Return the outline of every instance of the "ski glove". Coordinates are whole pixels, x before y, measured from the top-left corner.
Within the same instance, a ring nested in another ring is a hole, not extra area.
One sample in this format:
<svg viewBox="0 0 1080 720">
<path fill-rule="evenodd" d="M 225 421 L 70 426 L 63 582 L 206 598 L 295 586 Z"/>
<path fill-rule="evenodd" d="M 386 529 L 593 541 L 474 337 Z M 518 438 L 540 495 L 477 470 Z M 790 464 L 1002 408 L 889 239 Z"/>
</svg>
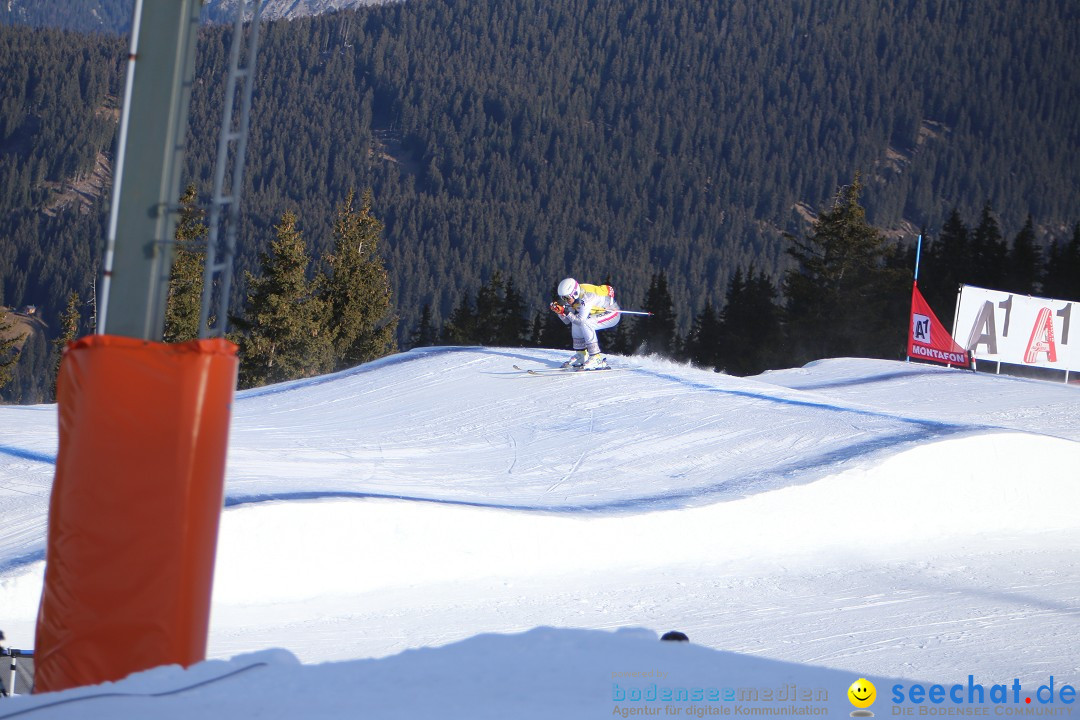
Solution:
<svg viewBox="0 0 1080 720">
<path fill-rule="evenodd" d="M 551 310 L 557 314 L 561 316 L 565 314 L 565 308 L 557 302 L 552 302 L 550 306 Z"/>
</svg>

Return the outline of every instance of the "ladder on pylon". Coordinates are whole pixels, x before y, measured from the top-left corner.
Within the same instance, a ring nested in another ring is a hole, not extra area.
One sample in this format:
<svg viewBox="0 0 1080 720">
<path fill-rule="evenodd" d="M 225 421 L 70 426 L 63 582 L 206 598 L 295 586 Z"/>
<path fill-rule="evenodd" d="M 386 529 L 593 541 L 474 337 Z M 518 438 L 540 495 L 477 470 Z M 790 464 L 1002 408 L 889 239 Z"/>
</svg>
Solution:
<svg viewBox="0 0 1080 720">
<path fill-rule="evenodd" d="M 205 262 L 199 326 L 199 338 L 224 337 L 233 276 L 233 264 L 240 213 L 239 202 L 243 187 L 243 173 L 249 129 L 252 91 L 258 50 L 260 24 L 263 0 L 238 0 L 231 46 L 229 71 L 224 99 L 208 225 L 208 240 Z M 251 18 L 245 30 L 245 19 L 252 4 Z M 237 118 L 235 101 L 240 94 L 240 110 Z M 229 192 L 225 193 L 226 175 L 229 170 Z"/>
</svg>

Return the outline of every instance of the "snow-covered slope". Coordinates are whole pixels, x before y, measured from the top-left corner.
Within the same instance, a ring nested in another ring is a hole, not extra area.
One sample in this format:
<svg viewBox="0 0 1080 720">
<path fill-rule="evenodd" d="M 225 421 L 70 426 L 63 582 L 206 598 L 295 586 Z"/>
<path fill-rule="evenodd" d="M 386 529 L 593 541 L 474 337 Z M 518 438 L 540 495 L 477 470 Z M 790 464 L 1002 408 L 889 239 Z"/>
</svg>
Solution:
<svg viewBox="0 0 1080 720">
<path fill-rule="evenodd" d="M 619 371 L 531 377 L 512 368 L 556 364 L 564 353 L 547 350 L 443 348 L 405 353 L 338 374 L 241 393 L 235 406 L 210 637 L 211 656 L 221 658 L 272 647 L 289 650 L 180 670 L 160 669 L 118 685 L 128 693 L 177 688 L 255 663 L 266 663 L 215 685 L 151 701 L 152 712 L 178 718 L 225 700 L 235 714 L 330 714 L 323 703 L 380 716 L 494 717 L 526 702 L 518 717 L 594 717 L 619 707 L 612 672 L 658 665 L 675 685 L 736 676 L 756 686 L 827 682 L 836 710 L 849 711 L 845 688 L 859 676 L 959 683 L 971 674 L 987 682 L 1080 681 L 1080 575 L 1074 555 L 1080 536 L 1080 388 L 894 362 L 840 358 L 742 380 L 649 358 L 615 358 Z M 0 624 L 14 647 L 30 647 L 41 579 L 46 506 L 56 450 L 55 407 L 0 407 Z M 672 648 L 646 632 L 600 632 L 634 627 L 688 632 L 693 646 Z M 283 681 L 297 697 L 282 705 L 256 696 Z M 348 684 L 345 676 L 376 678 L 383 695 Z M 98 699 L 117 717 L 129 708 Z"/>
</svg>

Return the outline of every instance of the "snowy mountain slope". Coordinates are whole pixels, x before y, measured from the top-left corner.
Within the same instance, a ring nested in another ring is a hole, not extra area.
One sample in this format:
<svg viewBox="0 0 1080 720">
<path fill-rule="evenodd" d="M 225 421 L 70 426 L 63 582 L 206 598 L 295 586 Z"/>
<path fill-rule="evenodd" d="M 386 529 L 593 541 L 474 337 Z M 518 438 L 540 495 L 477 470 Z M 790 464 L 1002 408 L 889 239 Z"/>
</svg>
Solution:
<svg viewBox="0 0 1080 720">
<path fill-rule="evenodd" d="M 509 694 L 532 695 L 522 684 L 545 663 L 545 641 L 570 645 L 582 657 L 610 664 L 604 649 L 630 640 L 560 631 L 488 641 L 468 639 L 483 632 L 517 632 L 543 625 L 568 628 L 679 627 L 700 645 L 743 655 L 711 655 L 704 665 L 728 673 L 751 656 L 803 664 L 798 672 L 813 675 L 826 666 L 861 675 L 952 681 L 975 675 L 1029 681 L 1080 677 L 1074 649 L 1080 612 L 1080 581 L 1073 550 L 1080 539 L 1080 407 L 1076 388 L 894 362 L 842 359 L 742 380 L 647 358 L 617 358 L 623 372 L 528 377 L 510 366 L 555 364 L 563 355 L 554 351 L 453 348 L 410 352 L 332 376 L 240 393 L 235 409 L 214 599 L 210 654 L 216 657 L 283 646 L 306 662 L 383 658 L 332 666 L 359 673 L 410 665 L 408 648 L 442 646 L 444 678 L 477 647 L 494 642 L 503 652 L 539 654 L 534 664 L 517 662 L 526 677 L 504 672 Z M 16 648 L 30 645 L 41 574 L 45 508 L 56 444 L 54 408 L 0 408 L 0 623 Z M 609 678 L 571 681 L 560 675 L 581 718 L 612 713 Z M 475 698 L 467 716 L 507 704 Z M 272 661 L 275 681 L 295 671 Z M 310 685 L 335 696 L 325 683 L 306 672 Z M 349 698 L 350 707 L 368 707 L 371 698 Z M 428 697 L 403 707 L 423 710 Z M 191 679 L 173 671 L 175 687 Z M 177 699 L 177 714 L 193 707 Z"/>
<path fill-rule="evenodd" d="M 393 0 L 263 0 L 262 18 L 270 20 L 290 19 L 361 7 L 368 5 L 383 4 Z M 204 0 L 203 14 L 205 18 L 223 22 L 232 21 L 235 17 L 237 0 Z"/>
</svg>

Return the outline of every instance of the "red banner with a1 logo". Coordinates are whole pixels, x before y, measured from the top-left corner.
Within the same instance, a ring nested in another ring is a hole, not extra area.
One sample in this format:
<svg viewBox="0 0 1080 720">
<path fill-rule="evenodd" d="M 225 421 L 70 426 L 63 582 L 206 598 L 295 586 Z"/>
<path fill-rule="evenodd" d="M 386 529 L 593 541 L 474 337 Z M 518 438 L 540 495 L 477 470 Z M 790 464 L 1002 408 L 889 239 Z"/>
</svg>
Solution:
<svg viewBox="0 0 1080 720">
<path fill-rule="evenodd" d="M 930 308 L 918 289 L 917 284 L 913 284 L 907 356 L 945 364 L 967 366 L 969 362 L 969 353 L 957 344 Z"/>
</svg>

